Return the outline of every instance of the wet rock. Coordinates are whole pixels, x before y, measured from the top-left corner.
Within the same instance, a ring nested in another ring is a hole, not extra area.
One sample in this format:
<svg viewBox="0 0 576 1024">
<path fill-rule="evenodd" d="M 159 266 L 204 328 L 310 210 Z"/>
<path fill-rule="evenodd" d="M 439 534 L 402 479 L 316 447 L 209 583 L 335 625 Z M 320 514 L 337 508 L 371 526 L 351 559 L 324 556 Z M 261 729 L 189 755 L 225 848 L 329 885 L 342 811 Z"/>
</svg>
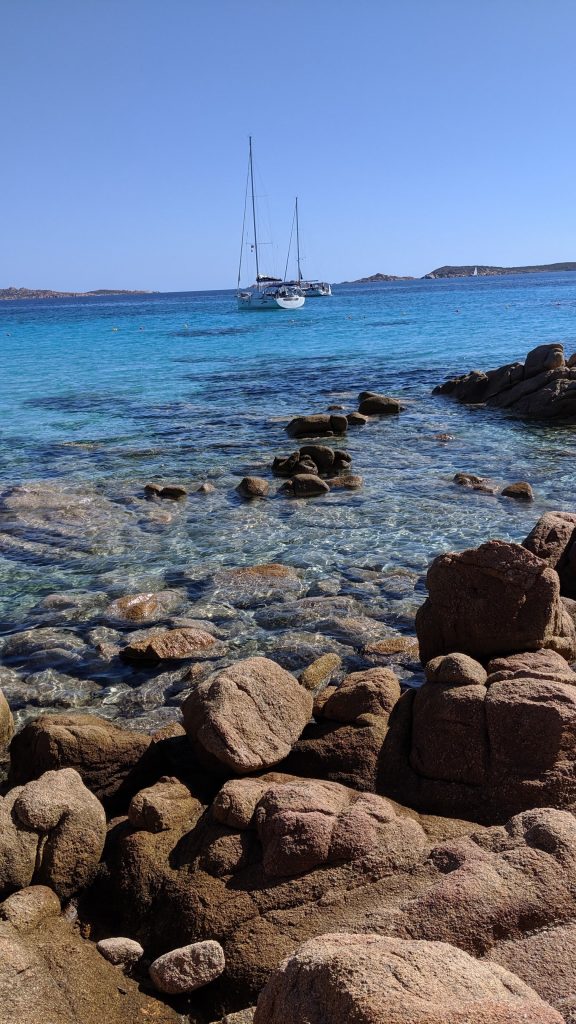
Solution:
<svg viewBox="0 0 576 1024">
<path fill-rule="evenodd" d="M 498 489 L 486 479 L 474 474 L 458 472 L 453 478 L 454 483 L 465 488 L 489 494 L 496 494 Z"/>
<path fill-rule="evenodd" d="M 313 414 L 293 418 L 286 427 L 287 433 L 292 437 L 315 437 L 325 435 L 343 434 L 347 432 L 348 422 L 346 416 L 337 414 Z"/>
<path fill-rule="evenodd" d="M 106 619 L 130 623 L 135 622 L 139 623 L 161 619 L 171 614 L 183 604 L 184 596 L 181 592 L 172 590 L 132 594 L 118 598 L 108 605 L 103 614 Z"/>
<path fill-rule="evenodd" d="M 319 657 L 302 671 L 299 677 L 300 684 L 310 691 L 315 691 L 328 684 L 335 673 L 341 666 L 342 660 L 338 655 L 327 653 Z"/>
<path fill-rule="evenodd" d="M 435 559 L 427 574 L 428 598 L 415 616 L 422 663 L 427 662 L 438 655 L 456 652 L 465 653 L 481 661 L 497 656 L 550 647 L 571 661 L 576 655 L 576 636 L 574 625 L 560 600 L 560 586 L 557 574 L 538 558 L 521 546 L 494 540 L 467 551 L 442 555 Z"/>
<path fill-rule="evenodd" d="M 317 472 L 322 476 L 331 476 L 349 469 L 352 459 L 348 453 L 342 450 L 323 445 L 307 445 L 300 448 L 300 454 L 301 458 L 307 458 L 311 460 L 317 468 Z"/>
<path fill-rule="evenodd" d="M 180 485 L 159 485 L 155 483 L 147 483 L 144 487 L 144 491 L 149 496 L 172 500 L 180 500 L 186 497 L 188 493 L 188 489 Z"/>
<path fill-rule="evenodd" d="M 340 489 L 357 490 L 363 486 L 363 479 L 360 475 L 354 474 L 344 474 L 338 477 L 330 478 L 326 481 L 331 489 Z"/>
<path fill-rule="evenodd" d="M 213 940 L 206 940 L 175 949 L 155 960 L 150 966 L 149 971 L 152 982 L 159 991 L 173 995 L 192 992 L 214 980 L 222 974 L 225 968 L 225 954 L 219 943 Z"/>
<path fill-rule="evenodd" d="M 197 754 L 241 774 L 263 769 L 280 761 L 288 752 L 309 719 L 312 711 L 312 697 L 290 674 L 268 659 L 257 657 L 238 662 L 194 688 L 182 707 L 185 729 Z"/>
<path fill-rule="evenodd" d="M 352 412 L 346 415 L 349 426 L 364 426 L 368 421 L 368 416 L 358 412 Z"/>
<path fill-rule="evenodd" d="M 165 660 L 187 660 L 195 658 L 212 657 L 221 652 L 221 646 L 217 645 L 214 636 L 202 630 L 185 628 L 154 632 L 144 639 L 132 641 L 121 652 L 121 656 L 124 660 L 138 664 L 153 665 Z"/>
<path fill-rule="evenodd" d="M 236 490 L 242 497 L 249 499 L 267 497 L 270 490 L 270 485 L 264 478 L 249 476 L 242 479 Z"/>
<path fill-rule="evenodd" d="M 292 477 L 296 473 L 307 473 L 318 474 L 318 468 L 315 462 L 309 457 L 305 457 L 300 454 L 299 450 L 286 457 L 276 457 L 273 462 L 272 469 L 275 475 L 288 478 Z"/>
<path fill-rule="evenodd" d="M 529 502 L 534 500 L 534 493 L 530 484 L 526 482 L 517 482 L 506 486 L 501 492 L 503 496 L 509 497 L 521 502 Z"/>
<path fill-rule="evenodd" d="M 464 403 L 477 404 L 506 408 L 516 415 L 529 418 L 570 420 L 576 413 L 576 368 L 565 364 L 563 348 L 560 344 L 537 346 L 529 353 L 524 364 L 519 363 L 509 364 L 486 373 L 475 371 L 449 380 L 434 389 L 434 394 L 449 395 Z"/>
<path fill-rule="evenodd" d="M 330 489 L 329 485 L 318 476 L 311 473 L 297 473 L 287 483 L 283 485 L 282 490 L 293 495 L 295 498 L 306 498 L 319 496 L 328 493 Z"/>
<path fill-rule="evenodd" d="M 97 942 L 96 947 L 98 951 L 106 960 L 115 965 L 130 965 L 135 963 L 142 958 L 144 951 L 142 946 L 136 941 L 132 939 L 124 937 L 111 937 L 113 938 L 103 939 Z"/>
<path fill-rule="evenodd" d="M 266 629 L 297 629 L 305 627 L 314 628 L 319 621 L 330 618 L 351 617 L 358 611 L 358 605 L 351 597 L 339 595 L 334 597 L 309 597 L 296 601 L 260 609 L 256 612 L 255 617 L 256 623 Z"/>
<path fill-rule="evenodd" d="M 216 492 L 215 486 L 207 481 L 200 484 L 196 489 L 194 493 L 199 494 L 211 494 Z"/>
<path fill-rule="evenodd" d="M 106 800 L 118 796 L 131 786 L 130 777 L 152 741 L 149 736 L 120 728 L 113 723 L 93 715 L 71 714 L 54 716 L 43 715 L 28 722 L 11 742 L 10 785 L 22 785 L 50 770 L 64 768 L 75 768 L 88 788 L 100 799 Z"/>
<path fill-rule="evenodd" d="M 545 561 L 549 566 L 557 571 L 561 581 L 561 593 L 569 597 L 576 597 L 576 514 L 554 511 L 543 514 L 522 545 Z"/>
<path fill-rule="evenodd" d="M 153 833 L 171 829 L 180 824 L 186 822 L 192 827 L 198 819 L 203 810 L 202 805 L 178 779 L 173 777 L 163 777 L 152 786 L 140 791 L 132 798 L 128 813 L 128 819 L 133 828 L 145 830 Z"/>
<path fill-rule="evenodd" d="M 283 1024 L 287 1021 L 305 1021 L 309 1024 L 345 1024 L 356 1021 L 368 1024 L 501 1024 L 561 1024 L 562 1017 L 519 978 L 495 964 L 481 963 L 462 951 L 446 944 L 405 940 L 373 934 L 358 935 L 341 932 L 319 936 L 304 943 L 272 975 L 259 997 L 253 1024 Z"/>
<path fill-rule="evenodd" d="M 438 656 L 427 663 L 425 668 L 427 681 L 455 685 L 486 685 L 488 674 L 481 664 L 465 654 L 454 653 L 449 655 Z"/>
<path fill-rule="evenodd" d="M 359 413 L 366 416 L 375 415 L 398 415 L 403 409 L 401 403 L 396 399 L 376 393 L 368 392 L 363 392 L 359 397 Z"/>
<path fill-rule="evenodd" d="M 0 834 L 0 891 L 5 892 L 32 884 L 48 885 L 61 898 L 69 897 L 92 880 L 103 849 L 106 832 L 106 821 L 103 808 L 94 795 L 84 786 L 78 773 L 71 768 L 47 773 L 23 787 L 15 787 L 0 803 L 0 815 L 3 819 Z"/>
</svg>

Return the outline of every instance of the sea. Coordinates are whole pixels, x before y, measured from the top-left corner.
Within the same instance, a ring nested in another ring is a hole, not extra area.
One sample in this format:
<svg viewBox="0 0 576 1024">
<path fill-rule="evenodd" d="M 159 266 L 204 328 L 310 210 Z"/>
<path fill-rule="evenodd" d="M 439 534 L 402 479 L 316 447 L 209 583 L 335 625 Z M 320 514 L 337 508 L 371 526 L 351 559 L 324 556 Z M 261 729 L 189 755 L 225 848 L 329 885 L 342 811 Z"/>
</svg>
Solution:
<svg viewBox="0 0 576 1024">
<path fill-rule="evenodd" d="M 576 350 L 576 273 L 530 275 L 334 286 L 332 298 L 309 299 L 300 311 L 238 312 L 233 291 L 217 291 L 0 302 L 0 477 L 4 504 L 0 506 L 0 630 L 8 635 L 38 622 L 38 607 L 52 594 L 96 593 L 110 597 L 179 585 L 182 579 L 204 579 L 224 568 L 278 561 L 297 568 L 308 585 L 360 572 L 407 572 L 423 580 L 428 563 L 440 552 L 474 546 L 493 536 L 520 542 L 546 509 L 576 510 L 576 426 L 522 422 L 501 411 L 463 407 L 431 390 L 448 376 L 521 359 L 537 344 L 561 342 L 569 354 Z M 284 428 L 294 415 L 325 411 L 331 404 L 352 411 L 362 389 L 399 396 L 406 408 L 399 417 L 375 418 L 337 443 L 352 455 L 352 471 L 365 479 L 360 491 L 336 490 L 321 498 L 298 501 L 285 496 L 269 471 L 273 458 L 295 449 Z M 20 515 L 5 498 L 40 482 L 70 495 L 71 525 L 41 511 Z M 478 473 L 499 485 L 528 480 L 536 493 L 531 504 L 462 489 L 452 482 L 456 472 Z M 146 502 L 143 489 L 148 481 L 183 483 L 191 492 L 185 502 Z M 267 476 L 273 493 L 267 500 L 245 502 L 234 491 L 243 475 Z M 202 480 L 214 484 L 213 494 L 193 493 Z"/>
</svg>

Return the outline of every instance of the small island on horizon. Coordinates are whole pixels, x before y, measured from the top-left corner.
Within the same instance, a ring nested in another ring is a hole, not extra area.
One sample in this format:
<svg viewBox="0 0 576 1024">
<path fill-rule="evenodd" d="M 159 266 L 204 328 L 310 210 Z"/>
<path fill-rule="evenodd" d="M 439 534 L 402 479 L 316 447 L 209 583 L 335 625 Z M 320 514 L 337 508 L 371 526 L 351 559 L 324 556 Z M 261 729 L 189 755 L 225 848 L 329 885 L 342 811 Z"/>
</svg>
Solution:
<svg viewBox="0 0 576 1024">
<path fill-rule="evenodd" d="M 0 301 L 20 299 L 45 299 L 56 298 L 109 296 L 122 295 L 139 295 L 158 294 L 149 290 L 109 289 L 100 289 L 83 292 L 79 292 L 57 291 L 49 289 L 41 289 L 17 288 L 13 286 L 6 288 L 0 288 Z"/>
<path fill-rule="evenodd" d="M 498 276 L 514 274 L 569 272 L 576 271 L 576 262 L 552 263 L 551 264 L 509 267 L 475 264 L 458 266 L 446 265 L 438 268 L 424 275 L 420 280 L 427 280 L 479 276 Z M 414 277 L 377 273 L 369 276 L 350 281 L 343 281 L 342 284 L 360 284 L 390 282 L 409 280 L 418 280 Z"/>
</svg>

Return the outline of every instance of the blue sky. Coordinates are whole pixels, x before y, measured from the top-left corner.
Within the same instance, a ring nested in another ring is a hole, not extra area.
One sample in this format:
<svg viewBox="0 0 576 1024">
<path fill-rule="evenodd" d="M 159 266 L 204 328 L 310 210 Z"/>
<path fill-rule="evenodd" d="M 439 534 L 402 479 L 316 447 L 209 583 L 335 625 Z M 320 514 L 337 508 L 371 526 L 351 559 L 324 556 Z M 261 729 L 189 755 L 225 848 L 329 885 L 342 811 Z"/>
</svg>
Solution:
<svg viewBox="0 0 576 1024">
<path fill-rule="evenodd" d="M 254 136 L 264 240 L 267 263 L 282 270 L 294 195 L 300 195 L 305 273 L 337 281 L 377 272 L 420 275 L 446 262 L 511 264 L 576 260 L 576 74 L 575 70 L 576 6 L 573 0 L 395 0 L 297 0 L 259 4 L 227 0 L 0 0 L 0 284 L 77 290 L 112 287 L 186 290 L 235 286 L 249 133 Z"/>
</svg>

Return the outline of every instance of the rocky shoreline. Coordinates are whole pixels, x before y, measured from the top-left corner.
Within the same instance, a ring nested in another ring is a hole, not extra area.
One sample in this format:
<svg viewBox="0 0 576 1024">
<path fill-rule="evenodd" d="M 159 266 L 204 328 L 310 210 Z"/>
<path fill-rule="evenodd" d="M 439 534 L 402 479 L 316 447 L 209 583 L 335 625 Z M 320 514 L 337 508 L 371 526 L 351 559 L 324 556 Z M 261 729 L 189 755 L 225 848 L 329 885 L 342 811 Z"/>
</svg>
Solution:
<svg viewBox="0 0 576 1024">
<path fill-rule="evenodd" d="M 415 572 L 360 566 L 309 585 L 289 564 L 244 565 L 210 574 L 188 567 L 168 586 L 144 592 L 75 592 L 47 595 L 30 616 L 31 627 L 5 636 L 1 650 L 0 748 L 6 770 L 0 803 L 1 1022 L 77 1024 L 189 1021 L 193 1024 L 371 1024 L 572 1023 L 576 1018 L 576 972 L 571 951 L 576 926 L 576 515 L 548 511 L 520 544 L 491 539 L 477 548 L 436 556 L 424 580 Z M 276 478 L 278 500 L 288 502 L 363 485 L 338 439 L 375 416 L 398 416 L 404 410 L 396 398 L 363 391 L 357 411 L 335 410 L 292 418 L 285 431 L 300 446 L 270 464 L 270 477 L 244 477 L 236 501 L 269 501 Z M 87 501 L 63 487 L 39 484 L 12 488 L 2 497 L 2 542 L 16 553 L 28 544 L 52 559 L 62 534 L 84 558 Z M 144 531 L 188 500 L 210 501 L 210 488 L 192 494 L 174 481 L 152 482 L 133 502 Z M 113 543 L 127 510 L 101 495 L 101 538 Z"/>
</svg>

